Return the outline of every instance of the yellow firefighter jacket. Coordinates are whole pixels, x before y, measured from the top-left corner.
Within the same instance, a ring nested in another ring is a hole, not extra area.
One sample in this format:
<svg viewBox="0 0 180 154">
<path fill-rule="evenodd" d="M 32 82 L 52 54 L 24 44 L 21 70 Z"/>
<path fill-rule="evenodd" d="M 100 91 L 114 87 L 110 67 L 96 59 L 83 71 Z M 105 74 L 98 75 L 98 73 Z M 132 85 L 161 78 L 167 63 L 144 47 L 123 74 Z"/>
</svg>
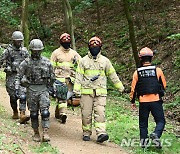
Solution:
<svg viewBox="0 0 180 154">
<path fill-rule="evenodd" d="M 107 77 L 109 77 L 113 82 L 115 87 L 119 89 L 119 91 L 123 91 L 124 89 L 124 87 L 122 83 L 119 79 L 116 73 L 114 68 L 111 63 L 109 59 L 99 53 L 96 59 L 95 58 L 94 60 L 89 51 L 88 55 L 87 55 L 81 59 L 77 68 L 76 73 L 76 77 L 74 87 L 74 92 L 77 94 L 82 95 L 89 94 L 93 94 L 94 89 L 96 93 L 96 96 L 107 96 Z M 92 81 L 92 79 L 94 79 L 97 78 L 96 80 Z M 97 77 L 98 75 L 98 79 Z"/>
<path fill-rule="evenodd" d="M 74 64 L 80 60 L 81 56 L 74 50 L 70 48 L 71 49 L 64 49 L 61 45 L 59 48 L 54 51 L 53 52 L 51 56 L 51 61 L 54 68 L 54 71 L 57 79 L 62 82 L 65 82 L 65 78 L 70 77 L 74 77 L 75 75 L 75 71 Z"/>
</svg>

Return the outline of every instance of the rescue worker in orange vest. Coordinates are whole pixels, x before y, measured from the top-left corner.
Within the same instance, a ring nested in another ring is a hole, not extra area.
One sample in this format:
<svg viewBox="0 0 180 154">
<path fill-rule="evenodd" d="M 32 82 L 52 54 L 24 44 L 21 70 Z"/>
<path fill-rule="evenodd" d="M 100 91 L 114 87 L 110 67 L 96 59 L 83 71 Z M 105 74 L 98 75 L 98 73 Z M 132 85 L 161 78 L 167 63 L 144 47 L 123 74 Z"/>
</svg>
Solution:
<svg viewBox="0 0 180 154">
<path fill-rule="evenodd" d="M 51 61 L 53 65 L 57 81 L 58 80 L 66 84 L 68 88 L 69 91 L 72 91 L 73 87 L 73 85 L 72 83 L 74 79 L 75 75 L 75 70 L 74 65 L 78 62 L 81 57 L 76 51 L 70 48 L 71 40 L 70 34 L 64 33 L 61 35 L 60 36 L 60 42 L 61 46 L 52 53 L 51 57 Z M 57 106 L 56 105 L 55 116 L 56 118 L 61 120 L 61 123 L 66 123 L 67 115 L 66 116 L 67 101 L 65 100 L 59 100 Z"/>
<path fill-rule="evenodd" d="M 139 102 L 139 121 L 140 135 L 141 147 L 144 148 L 148 146 L 149 139 L 148 136 L 148 121 L 149 113 L 151 112 L 155 120 L 156 124 L 156 126 L 154 132 L 150 134 L 150 139 L 151 137 L 152 141 L 157 148 L 161 148 L 161 145 L 160 138 L 162 134 L 165 124 L 165 119 L 162 105 L 163 103 L 162 97 L 164 94 L 164 90 L 166 86 L 166 82 L 165 77 L 161 69 L 155 66 L 152 66 L 151 63 L 153 55 L 153 51 L 150 48 L 146 47 L 142 49 L 141 49 L 139 53 L 140 63 L 141 61 L 141 67 L 136 70 L 133 75 L 133 78 L 131 86 L 131 91 L 130 96 L 132 109 L 136 109 L 135 98 L 137 95 Z"/>
<path fill-rule="evenodd" d="M 124 88 L 123 84 L 122 83 L 119 79 L 109 59 L 102 55 L 101 54 L 101 48 L 102 44 L 101 40 L 97 37 L 92 37 L 89 41 L 88 45 L 89 47 L 89 51 L 87 55 L 80 60 L 78 67 L 76 71 L 76 77 L 74 87 L 74 93 L 77 95 L 81 95 L 80 105 L 81 105 L 82 118 L 83 140 L 85 141 L 89 141 L 92 133 L 92 116 L 94 111 L 94 123 L 96 131 L 97 137 L 97 142 L 101 143 L 109 139 L 109 137 L 107 133 L 106 134 L 105 121 L 105 111 L 107 91 L 107 77 L 109 77 L 113 82 L 115 87 L 121 92 L 123 92 Z"/>
</svg>

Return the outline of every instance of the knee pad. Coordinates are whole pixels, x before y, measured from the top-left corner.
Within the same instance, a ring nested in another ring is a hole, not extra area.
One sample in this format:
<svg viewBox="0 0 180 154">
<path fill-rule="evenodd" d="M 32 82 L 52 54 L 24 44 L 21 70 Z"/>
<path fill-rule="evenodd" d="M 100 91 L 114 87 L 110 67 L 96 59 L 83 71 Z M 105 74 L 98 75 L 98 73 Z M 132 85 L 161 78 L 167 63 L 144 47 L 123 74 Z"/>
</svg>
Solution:
<svg viewBox="0 0 180 154">
<path fill-rule="evenodd" d="M 41 116 L 44 121 L 47 117 L 48 119 L 50 115 L 50 112 L 46 109 L 41 111 Z"/>
<path fill-rule="evenodd" d="M 21 101 L 26 101 L 26 95 L 21 95 L 20 98 Z"/>
<path fill-rule="evenodd" d="M 36 112 L 31 112 L 30 114 L 30 118 L 35 120 L 38 119 L 38 113 Z"/>
</svg>

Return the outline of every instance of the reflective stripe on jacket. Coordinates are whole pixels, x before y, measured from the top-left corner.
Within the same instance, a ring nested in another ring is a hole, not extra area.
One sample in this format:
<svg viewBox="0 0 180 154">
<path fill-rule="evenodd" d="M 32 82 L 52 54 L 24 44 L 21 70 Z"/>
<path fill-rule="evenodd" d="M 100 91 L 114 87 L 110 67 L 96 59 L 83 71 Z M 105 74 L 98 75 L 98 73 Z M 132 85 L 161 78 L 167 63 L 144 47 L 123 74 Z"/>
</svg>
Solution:
<svg viewBox="0 0 180 154">
<path fill-rule="evenodd" d="M 112 81 L 113 82 L 115 87 L 119 89 L 124 88 L 116 73 L 114 68 L 111 63 L 109 59 L 104 56 L 100 54 L 97 57 L 97 59 L 93 59 L 90 53 L 87 54 L 89 55 L 87 55 L 81 59 L 81 60 L 76 71 L 76 77 L 74 87 L 74 92 L 78 94 L 93 94 L 93 90 L 95 90 L 97 96 L 106 96 L 107 94 L 107 77 L 109 77 Z"/>
<path fill-rule="evenodd" d="M 61 45 L 59 48 L 54 51 L 53 52 L 51 56 L 51 62 L 54 68 L 55 74 L 57 76 L 55 77 L 60 79 L 60 81 L 64 81 L 66 79 L 64 78 L 70 77 L 74 77 L 75 75 L 74 63 L 73 62 L 75 59 L 78 62 L 79 61 L 81 57 L 75 50 L 69 49 L 64 49 Z"/>
<path fill-rule="evenodd" d="M 131 86 L 130 98 L 132 103 L 136 102 L 135 101 L 136 93 L 135 89 L 136 91 L 136 87 L 138 80 L 138 75 L 137 70 L 136 70 L 133 75 L 133 78 Z M 138 100 L 139 98 L 139 102 L 150 102 L 159 101 L 160 99 L 159 94 L 145 94 L 147 95 L 139 96 Z M 163 87 L 165 90 L 166 84 L 166 82 L 165 77 L 161 69 L 157 67 L 156 69 L 157 77 L 160 83 L 160 85 L 161 83 Z"/>
</svg>

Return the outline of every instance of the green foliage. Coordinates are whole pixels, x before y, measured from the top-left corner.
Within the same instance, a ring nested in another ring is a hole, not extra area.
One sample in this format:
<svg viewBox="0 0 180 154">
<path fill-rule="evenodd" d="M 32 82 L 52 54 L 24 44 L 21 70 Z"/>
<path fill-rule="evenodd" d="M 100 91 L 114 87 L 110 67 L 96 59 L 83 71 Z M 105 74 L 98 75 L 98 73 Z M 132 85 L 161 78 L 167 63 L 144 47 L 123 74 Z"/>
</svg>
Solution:
<svg viewBox="0 0 180 154">
<path fill-rule="evenodd" d="M 70 3 L 72 7 L 73 10 L 77 12 L 79 12 L 83 11 L 83 10 L 88 8 L 92 6 L 92 0 L 85 0 L 79 1 L 75 0 L 71 0 Z"/>
<path fill-rule="evenodd" d="M 180 50 L 178 50 L 175 54 L 175 59 L 174 57 L 173 63 L 176 69 L 180 69 Z"/>
<path fill-rule="evenodd" d="M 178 34 L 173 34 L 167 37 L 168 39 L 173 40 L 180 40 L 180 33 L 176 33 Z"/>
<path fill-rule="evenodd" d="M 41 24 L 38 14 L 38 5 L 36 3 L 32 3 L 28 6 L 29 12 L 30 15 L 31 13 L 31 16 L 29 16 L 30 24 L 29 28 L 36 32 L 38 36 L 38 37 L 42 38 L 46 37 L 44 38 L 48 38 L 51 37 L 52 33 L 51 28 L 49 26 L 45 25 L 44 26 L 42 22 Z"/>
<path fill-rule="evenodd" d="M 90 0 L 71 0 L 70 3 L 73 10 L 74 11 L 78 13 L 79 13 L 85 10 L 85 9 L 94 7 L 95 10 L 96 8 L 97 7 L 92 5 L 96 5 L 94 3 L 94 1 Z M 107 4 L 112 5 L 115 0 L 107 0 L 109 1 L 102 0 L 98 0 L 99 5 L 101 6 Z"/>
<path fill-rule="evenodd" d="M 89 51 L 87 47 L 82 47 L 80 48 L 79 48 L 77 52 L 83 57 L 86 55 L 87 55 L 88 51 Z"/>
<path fill-rule="evenodd" d="M 173 101 L 167 104 L 165 104 L 165 109 L 169 109 L 168 110 L 171 108 L 180 108 L 180 96 L 176 96 L 173 100 Z"/>
<path fill-rule="evenodd" d="M 15 19 L 12 11 L 17 8 L 17 7 L 16 3 L 12 2 L 10 1 L 12 0 L 1 0 L 0 3 L 0 20 L 1 20 L 10 24 L 11 25 L 16 25 L 18 24 L 18 20 Z"/>
<path fill-rule="evenodd" d="M 40 146 L 35 145 L 37 146 L 32 146 L 31 148 L 33 152 L 39 153 L 43 153 L 47 152 L 55 154 L 59 154 L 59 150 L 58 149 L 51 146 L 50 144 L 46 143 L 41 143 Z"/>
<path fill-rule="evenodd" d="M 113 63 L 113 65 L 117 73 L 118 72 L 120 74 L 126 72 L 127 68 L 128 67 L 124 64 L 121 64 Z"/>
<path fill-rule="evenodd" d="M 171 81 L 172 82 L 168 82 L 167 85 L 167 90 L 166 91 L 171 93 L 174 94 L 176 94 L 179 90 L 180 92 L 180 83 L 179 82 Z"/>
<path fill-rule="evenodd" d="M 152 61 L 152 65 L 157 65 L 161 64 L 161 60 L 157 59 L 156 59 Z"/>
<path fill-rule="evenodd" d="M 3 71 L 0 71 L 0 80 L 5 81 L 6 75 L 7 74 Z"/>
<path fill-rule="evenodd" d="M 36 14 L 32 14 L 30 17 L 30 29 L 35 30 L 39 37 L 42 38 L 46 37 L 47 38 L 51 37 L 52 34 L 51 29 L 51 28 L 45 25 L 41 25 L 40 21 L 37 15 Z"/>
<path fill-rule="evenodd" d="M 118 37 L 116 37 L 113 41 L 114 45 L 115 45 L 120 48 L 127 49 L 129 49 L 130 45 L 131 44 L 125 44 L 128 43 L 129 38 L 128 35 L 128 27 L 126 26 L 122 28 L 118 33 Z"/>
<path fill-rule="evenodd" d="M 4 49 L 5 48 L 1 48 L 0 46 L 0 55 L 3 53 Z"/>
<path fill-rule="evenodd" d="M 50 59 L 52 52 L 57 48 L 59 48 L 55 46 L 45 45 L 45 47 L 42 53 L 42 56 L 44 56 Z"/>
</svg>

